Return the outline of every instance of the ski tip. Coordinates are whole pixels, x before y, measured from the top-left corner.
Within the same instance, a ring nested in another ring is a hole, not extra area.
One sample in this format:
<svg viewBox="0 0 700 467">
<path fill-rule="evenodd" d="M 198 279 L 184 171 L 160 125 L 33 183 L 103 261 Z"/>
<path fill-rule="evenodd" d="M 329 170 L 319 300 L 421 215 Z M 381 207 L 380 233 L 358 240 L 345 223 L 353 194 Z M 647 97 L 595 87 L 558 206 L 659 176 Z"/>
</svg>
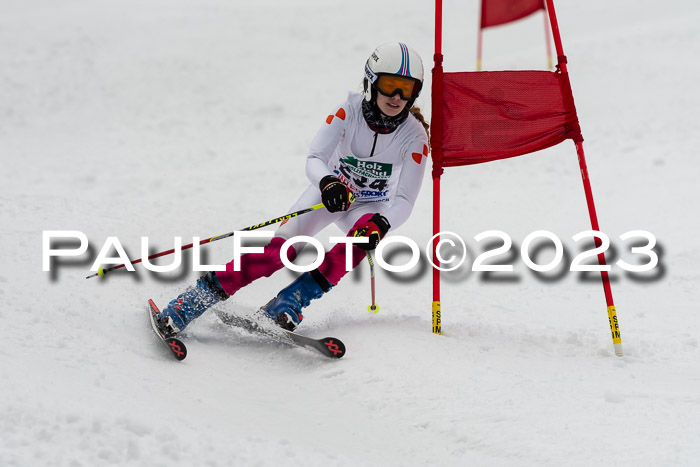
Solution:
<svg viewBox="0 0 700 467">
<path fill-rule="evenodd" d="M 148 299 L 148 304 L 151 310 L 156 313 L 156 314 L 160 312 L 160 311 L 155 303 L 152 299 Z"/>
<path fill-rule="evenodd" d="M 320 340 L 325 348 L 324 353 L 329 357 L 338 359 L 344 357 L 346 350 L 346 348 L 343 342 L 336 338 L 331 337 L 327 337 Z"/>
</svg>

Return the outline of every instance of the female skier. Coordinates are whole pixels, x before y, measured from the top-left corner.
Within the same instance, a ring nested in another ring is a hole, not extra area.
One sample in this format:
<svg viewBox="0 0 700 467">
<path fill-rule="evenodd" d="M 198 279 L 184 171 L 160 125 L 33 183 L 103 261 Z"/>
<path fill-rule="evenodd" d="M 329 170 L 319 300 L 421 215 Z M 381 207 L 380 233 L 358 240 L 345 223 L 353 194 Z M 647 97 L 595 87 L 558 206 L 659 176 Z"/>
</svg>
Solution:
<svg viewBox="0 0 700 467">
<path fill-rule="evenodd" d="M 333 222 L 351 237 L 368 237 L 368 243 L 337 244 L 326 254 L 324 262 L 315 270 L 303 273 L 262 308 L 265 315 L 286 329 L 294 330 L 303 319 L 302 309 L 329 291 L 346 273 L 346 249 L 351 248 L 353 269 L 361 262 L 368 250 L 374 249 L 391 228 L 397 228 L 408 219 L 420 189 L 428 155 L 428 126 L 418 108 L 412 107 L 421 90 L 423 81 L 423 62 L 414 50 L 402 43 L 387 43 L 376 48 L 365 64 L 364 88 L 362 94 L 350 92 L 344 103 L 334 109 L 315 136 L 306 159 L 306 173 L 311 183 L 291 208 L 292 212 L 323 202 L 325 208 L 292 218 L 278 228 L 264 252 L 241 255 L 239 271 L 234 271 L 233 261 L 227 263 L 225 271 L 210 272 L 201 277 L 194 286 L 171 301 L 158 318 L 167 336 L 177 334 L 214 304 L 226 299 L 256 279 L 269 276 L 283 267 L 280 253 L 282 244 L 289 238 L 300 235 L 313 236 Z M 305 244 L 297 243 L 287 253 L 288 260 L 292 261 Z"/>
</svg>

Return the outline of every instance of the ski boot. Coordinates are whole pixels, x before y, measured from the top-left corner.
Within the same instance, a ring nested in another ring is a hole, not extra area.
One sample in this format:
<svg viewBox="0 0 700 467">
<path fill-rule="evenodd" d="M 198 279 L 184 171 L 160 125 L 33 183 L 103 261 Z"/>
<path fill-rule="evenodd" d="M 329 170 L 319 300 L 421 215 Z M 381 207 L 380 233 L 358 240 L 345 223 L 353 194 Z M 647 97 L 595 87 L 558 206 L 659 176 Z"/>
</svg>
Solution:
<svg viewBox="0 0 700 467">
<path fill-rule="evenodd" d="M 219 302 L 227 299 L 230 296 L 221 288 L 214 272 L 209 272 L 198 279 L 194 287 L 191 287 L 174 299 L 162 310 L 158 319 L 158 325 L 167 337 L 171 337 L 182 331 L 190 322 L 200 316 L 209 308 Z"/>
<path fill-rule="evenodd" d="M 282 328 L 292 331 L 299 325 L 303 318 L 302 312 L 302 308 L 309 306 L 312 299 L 317 299 L 321 297 L 333 287 L 328 281 L 317 269 L 313 271 L 304 273 L 293 282 L 278 293 L 276 297 L 268 302 L 260 311 Z"/>
</svg>

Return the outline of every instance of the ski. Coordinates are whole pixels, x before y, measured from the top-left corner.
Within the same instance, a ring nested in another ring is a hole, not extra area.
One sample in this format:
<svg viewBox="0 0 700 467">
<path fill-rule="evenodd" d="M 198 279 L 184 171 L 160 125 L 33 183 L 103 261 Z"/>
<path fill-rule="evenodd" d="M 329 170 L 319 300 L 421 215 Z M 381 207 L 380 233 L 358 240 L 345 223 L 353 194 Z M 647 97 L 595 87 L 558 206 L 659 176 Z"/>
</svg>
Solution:
<svg viewBox="0 0 700 467">
<path fill-rule="evenodd" d="M 187 350 L 185 344 L 180 340 L 174 337 L 167 337 L 159 327 L 157 324 L 156 317 L 160 312 L 152 299 L 149 299 L 149 315 L 151 326 L 154 332 L 165 345 L 176 360 L 184 360 L 187 355 Z"/>
<path fill-rule="evenodd" d="M 225 324 L 243 329 L 251 334 L 268 337 L 278 342 L 301 347 L 312 348 L 329 358 L 338 359 L 344 356 L 346 351 L 345 345 L 339 339 L 332 337 L 326 337 L 321 339 L 317 339 L 302 335 L 279 327 L 271 323 L 269 328 L 260 323 L 248 318 L 230 314 L 217 310 L 216 313 L 220 320 Z"/>
</svg>

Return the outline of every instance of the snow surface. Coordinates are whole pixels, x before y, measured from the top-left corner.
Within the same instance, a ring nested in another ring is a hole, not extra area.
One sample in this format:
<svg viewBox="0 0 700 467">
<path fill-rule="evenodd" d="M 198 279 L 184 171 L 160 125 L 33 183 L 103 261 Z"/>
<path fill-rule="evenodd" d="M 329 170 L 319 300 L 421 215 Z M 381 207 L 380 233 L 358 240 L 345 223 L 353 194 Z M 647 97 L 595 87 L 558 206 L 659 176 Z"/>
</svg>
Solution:
<svg viewBox="0 0 700 467">
<path fill-rule="evenodd" d="M 700 454 L 699 244 L 698 187 L 700 5 L 697 1 L 561 0 L 556 5 L 602 230 L 611 237 L 617 258 L 636 261 L 618 235 L 641 228 L 657 235 L 660 264 L 652 273 L 630 274 L 613 265 L 613 292 L 621 327 L 625 357 L 613 355 L 602 288 L 598 276 L 558 270 L 540 277 L 528 270 L 516 252 L 528 232 L 550 229 L 567 245 L 568 261 L 582 249 L 570 236 L 590 228 L 575 150 L 569 141 L 539 154 L 447 171 L 443 178 L 443 229 L 459 233 L 470 246 L 471 259 L 485 248 L 473 236 L 496 228 L 512 236 L 514 274 L 482 274 L 465 267 L 444 277 L 442 303 L 444 336 L 431 334 L 431 280 L 425 261 L 413 272 L 392 276 L 380 270 L 376 281 L 380 314 L 369 314 L 369 277 L 366 263 L 308 310 L 302 330 L 311 336 L 340 336 L 349 348 L 346 358 L 333 362 L 304 349 L 283 349 L 227 328 L 210 312 L 186 330 L 190 356 L 179 364 L 160 348 L 146 323 L 145 304 L 150 297 L 162 305 L 197 279 L 189 263 L 176 273 L 153 275 L 137 265 L 137 272 L 84 280 L 106 238 L 117 236 L 133 259 L 140 257 L 140 236 L 149 236 L 154 252 L 170 248 L 174 237 L 209 237 L 283 214 L 305 186 L 304 152 L 329 111 L 360 83 L 364 61 L 376 44 L 399 39 L 413 45 L 432 68 L 433 3 L 419 0 L 331 2 L 320 0 L 199 1 L 3 0 L 0 4 L 0 252 L 0 466 L 62 465 L 411 466 L 585 466 L 606 464 L 620 466 L 698 465 Z M 484 69 L 542 69 L 546 65 L 541 14 L 484 33 Z M 478 1 L 445 1 L 445 67 L 452 71 L 474 69 Z M 51 272 L 42 272 L 42 231 L 75 229 L 88 235 L 91 249 L 84 256 L 56 260 Z M 283 270 L 272 278 L 258 281 L 221 306 L 225 311 L 251 313 L 293 278 Z M 412 219 L 398 231 L 424 246 L 430 236 L 430 181 L 428 174 Z M 228 262 L 233 244 L 224 240 L 204 248 L 207 263 Z M 429 91 L 418 102 L 430 114 Z"/>
</svg>

